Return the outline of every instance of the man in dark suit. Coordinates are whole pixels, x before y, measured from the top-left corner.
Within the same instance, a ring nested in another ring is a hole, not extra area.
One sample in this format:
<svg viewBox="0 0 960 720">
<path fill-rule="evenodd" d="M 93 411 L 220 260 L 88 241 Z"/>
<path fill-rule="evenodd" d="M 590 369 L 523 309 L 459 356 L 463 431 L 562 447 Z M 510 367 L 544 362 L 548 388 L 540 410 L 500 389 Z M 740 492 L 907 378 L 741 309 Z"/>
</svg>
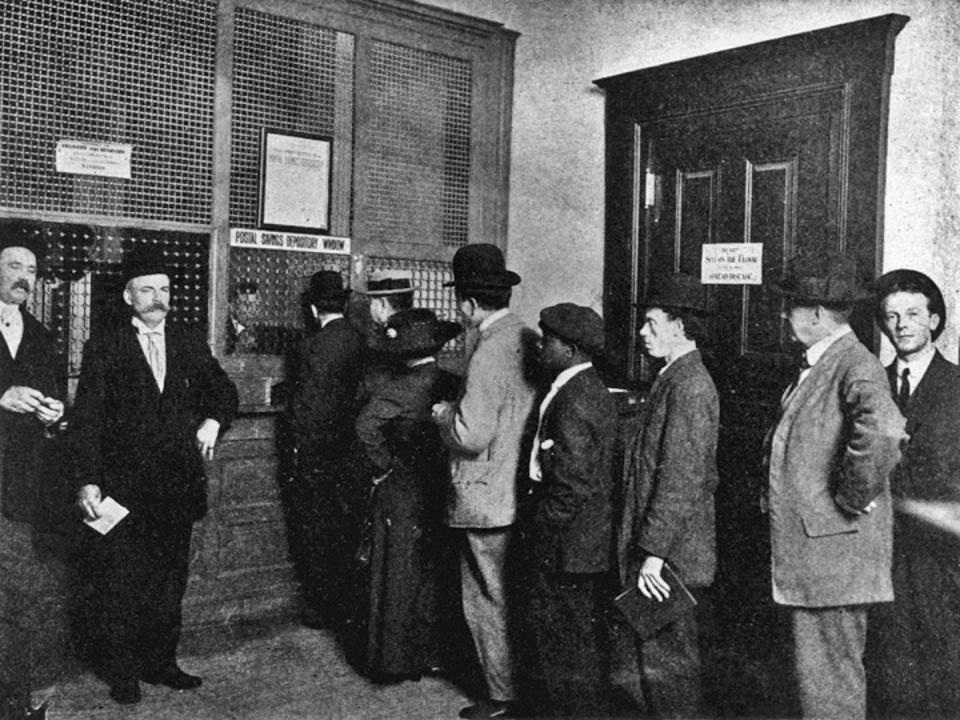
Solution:
<svg viewBox="0 0 960 720">
<path fill-rule="evenodd" d="M 530 491 L 522 503 L 520 530 L 524 572 L 522 617 L 528 642 L 521 644 L 530 661 L 522 664 L 530 678 L 524 694 L 536 713 L 566 717 L 588 717 L 602 714 L 600 662 L 597 649 L 595 601 L 599 579 L 609 566 L 612 530 L 611 503 L 611 465 L 618 410 L 590 360 L 604 347 L 604 321 L 590 308 L 564 303 L 540 311 L 540 363 L 555 379 L 540 405 L 538 429 L 529 460 Z"/>
<path fill-rule="evenodd" d="M 212 459 L 219 433 L 231 422 L 238 405 L 237 389 L 212 355 L 202 336 L 165 322 L 170 303 L 170 280 L 161 246 L 138 246 L 124 258 L 124 300 L 133 313 L 131 324 L 97 334 L 86 344 L 71 426 L 79 484 L 78 503 L 88 520 L 97 520 L 103 511 L 102 501 L 109 496 L 130 513 L 103 536 L 89 529 L 86 567 L 97 590 L 98 614 L 101 622 L 100 669 L 111 686 L 111 696 L 121 705 L 140 701 L 139 679 L 179 689 L 196 688 L 202 680 L 181 670 L 175 660 L 182 619 L 181 601 L 186 588 L 192 525 L 207 512 L 203 459 Z"/>
<path fill-rule="evenodd" d="M 786 608 L 793 634 L 792 659 L 804 718 L 863 718 L 866 706 L 863 658 L 866 639 L 868 605 L 893 600 L 890 572 L 892 544 L 892 512 L 888 479 L 899 458 L 904 422 L 891 398 L 883 364 L 860 343 L 847 322 L 855 302 L 868 296 L 858 286 L 853 260 L 841 255 L 815 254 L 797 256 L 777 289 L 784 299 L 784 315 L 794 337 L 805 349 L 799 375 L 782 395 L 780 416 L 769 437 L 767 505 L 770 517 L 773 600 Z"/>
<path fill-rule="evenodd" d="M 22 307 L 36 285 L 41 248 L 28 241 L 10 236 L 0 239 L 0 459 L 0 633 L 0 682 L 22 695 L 15 702 L 25 707 L 31 688 L 36 694 L 34 705 L 41 704 L 57 679 L 56 657 L 65 653 L 63 625 L 58 607 L 64 596 L 62 558 L 57 556 L 53 524 L 56 520 L 56 484 L 59 474 L 53 463 L 58 450 L 52 436 L 64 412 L 63 391 L 54 341 L 48 330 Z"/>
<path fill-rule="evenodd" d="M 913 270 L 900 269 L 887 273 L 876 281 L 876 321 L 894 347 L 897 359 L 886 368 L 892 393 L 907 420 L 906 431 L 910 438 L 893 476 L 894 516 L 893 603 L 876 606 L 871 612 L 867 657 L 871 710 L 875 715 L 947 718 L 960 715 L 960 538 L 938 526 L 937 514 L 960 505 L 960 369 L 944 358 L 934 345 L 946 323 L 946 308 L 940 289 L 927 275 Z"/>
<path fill-rule="evenodd" d="M 302 588 L 304 605 L 302 621 L 309 627 L 337 627 L 348 615 L 348 594 L 343 591 L 355 545 L 356 525 L 350 518 L 349 473 L 347 462 L 354 439 L 357 387 L 364 370 L 364 338 L 343 315 L 349 293 L 338 271 L 319 271 L 312 276 L 304 299 L 315 321 L 315 331 L 301 343 L 288 420 L 294 443 L 296 470 L 287 490 L 290 541 Z"/>
<path fill-rule="evenodd" d="M 701 318 L 705 312 L 703 288 L 697 278 L 678 274 L 663 279 L 646 304 L 645 317 L 640 333 L 647 353 L 666 362 L 653 384 L 642 411 L 638 432 L 628 450 L 624 494 L 624 507 L 618 535 L 618 556 L 622 587 L 635 585 L 647 597 L 662 600 L 674 591 L 663 576 L 663 565 L 668 562 L 685 584 L 699 590 L 712 584 L 716 565 L 714 492 L 718 483 L 716 453 L 719 424 L 719 403 L 716 388 L 701 359 L 696 342 L 703 331 Z M 701 686 L 697 623 L 692 610 L 650 638 L 636 643 L 645 710 L 658 717 L 690 717 L 700 713 Z"/>
</svg>

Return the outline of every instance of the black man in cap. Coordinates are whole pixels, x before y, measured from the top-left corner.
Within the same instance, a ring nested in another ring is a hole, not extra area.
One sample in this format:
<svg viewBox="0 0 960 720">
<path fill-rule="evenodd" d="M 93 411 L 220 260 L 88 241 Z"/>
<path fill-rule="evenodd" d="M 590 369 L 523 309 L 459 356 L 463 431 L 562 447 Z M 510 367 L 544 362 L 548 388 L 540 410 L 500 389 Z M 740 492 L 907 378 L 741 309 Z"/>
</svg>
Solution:
<svg viewBox="0 0 960 720">
<path fill-rule="evenodd" d="M 637 587 L 645 596 L 661 601 L 678 590 L 670 586 L 662 571 L 667 562 L 683 583 L 696 593 L 712 584 L 716 567 L 715 512 L 714 495 L 718 482 L 716 455 L 719 427 L 719 399 L 714 383 L 703 364 L 698 345 L 704 334 L 703 318 L 706 312 L 703 289 L 698 279 L 681 273 L 663 277 L 646 302 L 644 320 L 640 333 L 647 355 L 665 362 L 650 389 L 635 437 L 628 444 L 624 491 L 624 507 L 618 534 L 618 557 L 622 588 Z M 646 640 L 635 640 L 645 709 L 656 717 L 688 717 L 700 714 L 701 674 L 696 617 L 691 610 Z"/>
<path fill-rule="evenodd" d="M 901 269 L 886 273 L 875 282 L 877 323 L 896 351 L 896 360 L 887 367 L 890 389 L 907 421 L 906 431 L 910 438 L 893 476 L 894 515 L 893 604 L 876 605 L 871 609 L 867 651 L 871 714 L 898 717 L 960 717 L 960 563 L 960 538 L 942 520 L 956 515 L 960 502 L 960 368 L 946 360 L 934 344 L 946 325 L 946 307 L 940 288 L 926 275 L 915 270 Z"/>
<path fill-rule="evenodd" d="M 890 572 L 892 548 L 892 511 L 889 482 L 904 438 L 904 420 L 892 399 L 885 370 L 879 360 L 857 339 L 848 321 L 856 302 L 870 298 L 857 279 L 855 262 L 848 255 L 806 253 L 793 258 L 782 281 L 774 288 L 784 299 L 783 316 L 804 352 L 798 375 L 781 396 L 781 415 L 767 438 L 769 479 L 766 502 L 770 522 L 773 601 L 786 609 L 793 635 L 792 660 L 803 718 L 863 718 L 866 710 L 866 687 L 863 660 L 867 631 L 867 607 L 874 603 L 889 602 L 893 596 Z"/>
<path fill-rule="evenodd" d="M 345 288 L 340 272 L 319 270 L 311 278 L 304 299 L 314 320 L 314 330 L 302 343 L 294 376 L 288 421 L 293 438 L 296 469 L 286 493 L 290 512 L 290 540 L 301 584 L 304 606 L 302 619 L 305 625 L 317 628 L 339 626 L 347 615 L 347 594 L 343 592 L 356 535 L 356 525 L 349 513 L 350 476 L 347 466 L 354 437 L 354 424 L 357 412 L 356 392 L 364 370 L 365 339 L 344 315 L 351 290 Z"/>
<path fill-rule="evenodd" d="M 98 662 L 116 703 L 127 704 L 140 701 L 140 680 L 182 690 L 198 687 L 202 680 L 181 670 L 175 659 L 182 621 L 181 601 L 186 588 L 192 526 L 207 510 L 204 460 L 211 460 L 221 431 L 231 422 L 238 405 L 237 390 L 199 334 L 165 321 L 170 308 L 170 277 L 160 245 L 141 245 L 128 252 L 123 262 L 124 300 L 132 315 L 130 324 L 96 335 L 85 345 L 71 428 L 80 491 L 76 499 L 87 521 L 97 521 L 112 505 L 104 502 L 108 497 L 130 512 L 104 535 L 86 528 L 86 569 L 96 588 L 101 635 Z"/>
<path fill-rule="evenodd" d="M 523 610 L 520 614 L 528 641 L 522 644 L 529 686 L 522 690 L 529 708 L 552 717 L 593 717 L 601 715 L 601 671 L 597 647 L 595 602 L 599 580 L 609 566 L 612 533 L 611 464 L 617 431 L 618 409 L 591 361 L 604 346 L 604 322 L 593 309 L 564 302 L 540 311 L 540 365 L 555 378 L 539 406 L 539 423 L 529 459 L 529 493 L 521 502 L 519 555 L 523 558 Z"/>
</svg>

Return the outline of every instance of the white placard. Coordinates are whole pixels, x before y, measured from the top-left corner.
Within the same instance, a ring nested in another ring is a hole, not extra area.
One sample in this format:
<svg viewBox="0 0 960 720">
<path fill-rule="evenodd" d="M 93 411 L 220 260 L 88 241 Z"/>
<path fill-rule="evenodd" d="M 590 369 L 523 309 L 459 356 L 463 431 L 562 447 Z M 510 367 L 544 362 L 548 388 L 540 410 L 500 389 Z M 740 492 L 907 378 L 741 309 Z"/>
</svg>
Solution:
<svg viewBox="0 0 960 720">
<path fill-rule="evenodd" d="M 283 133 L 264 129 L 262 147 L 260 225 L 267 227 L 325 231 L 329 229 L 330 175 L 331 169 L 331 140 L 325 137 Z"/>
<path fill-rule="evenodd" d="M 324 235 L 307 234 L 303 233 L 233 228 L 230 232 L 230 246 L 235 247 L 245 247 L 263 249 L 350 255 L 351 250 L 351 239 L 347 237 L 339 237 Z"/>
<path fill-rule="evenodd" d="M 132 145 L 127 144 L 70 140 L 58 140 L 56 147 L 56 171 L 62 173 L 81 174 L 131 179 L 131 167 Z"/>
<path fill-rule="evenodd" d="M 734 244 L 706 244 L 702 246 L 701 278 L 702 284 L 744 284 L 757 285 L 762 284 L 762 243 L 736 243 Z"/>
</svg>

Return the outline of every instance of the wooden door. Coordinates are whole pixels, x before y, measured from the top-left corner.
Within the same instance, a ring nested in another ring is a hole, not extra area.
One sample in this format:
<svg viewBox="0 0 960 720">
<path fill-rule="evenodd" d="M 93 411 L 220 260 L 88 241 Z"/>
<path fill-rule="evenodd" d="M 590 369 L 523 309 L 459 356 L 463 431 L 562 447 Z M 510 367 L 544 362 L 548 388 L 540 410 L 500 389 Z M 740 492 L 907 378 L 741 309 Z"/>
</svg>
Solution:
<svg viewBox="0 0 960 720">
<path fill-rule="evenodd" d="M 882 195 L 888 86 L 895 36 L 908 18 L 890 15 L 597 81 L 607 92 L 607 217 L 604 284 L 609 360 L 629 383 L 641 389 L 651 382 L 658 367 L 642 355 L 639 339 L 643 300 L 655 278 L 677 270 L 699 277 L 702 245 L 710 243 L 761 243 L 763 247 L 763 285 L 708 285 L 709 337 L 702 350 L 721 397 L 720 486 L 717 493 L 719 570 L 715 589 L 717 627 L 725 629 L 712 645 L 719 655 L 732 654 L 744 678 L 753 678 L 757 698 L 768 692 L 770 658 L 757 648 L 775 649 L 776 625 L 771 610 L 767 554 L 768 530 L 758 502 L 766 479 L 762 464 L 762 441 L 793 363 L 778 299 L 768 287 L 798 250 L 843 250 L 857 258 L 861 280 L 871 280 L 879 268 L 882 231 Z M 875 336 L 869 312 L 852 319 L 858 335 L 870 346 Z M 741 700 L 748 705 L 723 708 L 730 712 L 750 711 L 750 681 L 741 678 Z M 716 658 L 718 665 L 730 666 L 729 658 Z"/>
</svg>

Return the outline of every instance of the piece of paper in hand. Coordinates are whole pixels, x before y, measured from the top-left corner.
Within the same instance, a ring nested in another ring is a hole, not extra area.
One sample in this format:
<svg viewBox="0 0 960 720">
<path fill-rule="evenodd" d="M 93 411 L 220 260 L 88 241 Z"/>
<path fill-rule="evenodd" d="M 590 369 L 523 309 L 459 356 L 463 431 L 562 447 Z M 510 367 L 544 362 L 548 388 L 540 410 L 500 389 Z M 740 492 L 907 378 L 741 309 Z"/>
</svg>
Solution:
<svg viewBox="0 0 960 720">
<path fill-rule="evenodd" d="M 129 514 L 129 510 L 108 496 L 102 500 L 98 508 L 102 516 L 95 520 L 84 519 L 84 523 L 103 535 L 107 534 L 116 524 Z"/>
</svg>

